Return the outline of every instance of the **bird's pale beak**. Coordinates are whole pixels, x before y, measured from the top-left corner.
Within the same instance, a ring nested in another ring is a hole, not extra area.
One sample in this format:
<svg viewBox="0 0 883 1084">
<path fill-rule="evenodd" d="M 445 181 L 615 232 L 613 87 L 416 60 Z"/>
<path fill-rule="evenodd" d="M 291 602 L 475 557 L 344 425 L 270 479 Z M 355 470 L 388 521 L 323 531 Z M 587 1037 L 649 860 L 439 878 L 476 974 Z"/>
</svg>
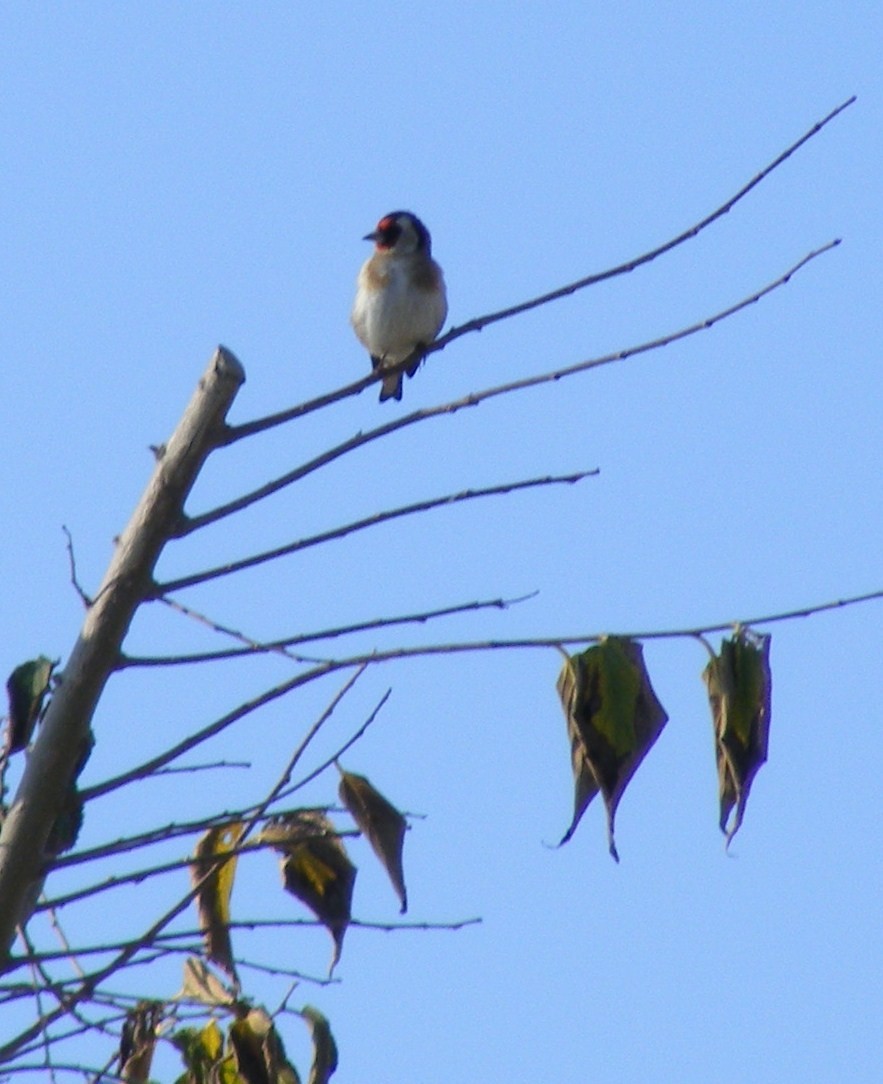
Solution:
<svg viewBox="0 0 883 1084">
<path fill-rule="evenodd" d="M 379 235 L 377 231 L 365 235 L 362 239 L 366 241 L 376 241 Z"/>
</svg>

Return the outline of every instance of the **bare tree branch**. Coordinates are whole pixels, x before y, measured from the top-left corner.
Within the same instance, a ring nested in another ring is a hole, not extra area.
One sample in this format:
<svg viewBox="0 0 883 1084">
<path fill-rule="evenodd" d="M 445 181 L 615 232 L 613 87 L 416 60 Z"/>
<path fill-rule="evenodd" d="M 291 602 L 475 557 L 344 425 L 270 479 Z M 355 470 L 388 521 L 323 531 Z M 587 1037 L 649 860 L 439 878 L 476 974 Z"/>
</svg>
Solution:
<svg viewBox="0 0 883 1084">
<path fill-rule="evenodd" d="M 794 275 L 813 260 L 839 245 L 839 239 L 835 239 L 806 255 L 775 280 L 742 300 L 689 326 L 637 345 L 540 374 L 469 394 L 461 398 L 435 407 L 422 409 L 394 419 L 371 430 L 360 432 L 302 465 L 244 495 L 197 516 L 183 518 L 178 531 L 179 536 L 185 536 L 200 528 L 216 522 L 270 496 L 354 450 L 396 431 L 431 418 L 455 413 L 464 408 L 473 407 L 488 399 L 559 380 L 608 364 L 620 362 L 645 353 L 656 350 L 709 329 L 752 305 L 789 282 Z"/>
<path fill-rule="evenodd" d="M 232 562 L 157 585 L 155 591 L 157 595 L 165 595 L 254 567 L 263 563 L 307 549 L 392 520 L 475 499 L 511 493 L 527 489 L 563 484 L 572 485 L 588 477 L 599 475 L 599 469 L 594 469 L 557 476 L 547 476 L 463 491 L 417 502 L 375 514 L 300 540 Z"/>
<path fill-rule="evenodd" d="M 109 891 L 132 884 L 140 884 L 166 874 L 188 869 L 193 861 L 190 857 L 184 857 L 151 866 L 147 866 L 122 874 L 114 874 L 95 884 L 87 885 L 65 894 L 40 900 L 35 909 L 36 913 L 51 908 L 56 910 Z M 231 849 L 226 854 L 230 856 L 236 856 L 259 849 L 258 845 L 253 844 Z"/>
<path fill-rule="evenodd" d="M 70 582 L 83 604 L 84 608 L 88 609 L 93 603 L 93 601 L 79 583 L 76 566 L 76 562 L 73 545 L 73 539 L 71 533 L 67 527 L 63 525 L 62 530 L 66 539 L 66 549 L 68 557 Z"/>
<path fill-rule="evenodd" d="M 322 663 L 262 693 L 222 716 L 146 762 L 105 782 L 83 790 L 81 794 L 86 801 L 108 793 L 136 780 L 142 779 L 208 740 L 265 705 L 320 677 L 353 666 L 362 666 L 361 658 L 356 664 Z"/>
<path fill-rule="evenodd" d="M 337 692 L 318 718 L 307 731 L 292 754 L 279 779 L 248 819 L 239 837 L 240 841 L 245 840 L 288 783 L 295 767 L 314 739 L 331 717 L 340 703 L 351 690 L 367 668 L 366 664 L 356 669 Z M 375 715 L 386 699 L 385 696 L 373 714 Z"/>
<path fill-rule="evenodd" d="M 250 761 L 239 761 L 222 760 L 200 764 L 194 764 L 172 768 L 158 769 L 155 775 L 172 774 L 195 774 L 207 771 L 216 771 L 222 769 L 249 769 L 253 766 Z"/>
<path fill-rule="evenodd" d="M 352 918 L 349 924 L 356 928 L 385 932 L 399 930 L 429 930 L 454 931 L 482 923 L 482 918 L 476 917 L 446 921 L 418 921 L 383 923 Z M 277 930 L 321 928 L 323 924 L 316 918 L 299 917 L 283 919 L 245 919 L 230 921 L 229 926 L 230 931 L 243 930 L 251 931 L 265 929 Z M 159 934 L 154 943 L 156 947 L 164 947 L 170 953 L 193 953 L 204 933 L 198 929 L 188 928 Z M 142 945 L 141 938 L 78 947 L 77 952 L 82 957 L 107 954 Z M 45 963 L 66 959 L 61 951 L 36 952 L 16 960 L 17 965 L 22 966 L 38 961 Z M 310 981 L 322 985 L 332 985 L 341 981 L 320 976 L 302 976 Z"/>
<path fill-rule="evenodd" d="M 270 814 L 261 812 L 262 802 L 243 810 L 216 812 L 193 822 L 166 824 L 131 837 L 126 837 L 82 851 L 74 851 L 54 859 L 51 865 L 52 870 L 89 863 L 167 842 L 172 839 L 204 832 L 211 827 L 221 827 L 227 824 L 237 824 L 257 816 L 262 819 L 269 818 Z M 380 699 L 370 714 L 354 733 L 329 757 L 306 777 L 293 786 L 280 791 L 273 796 L 274 802 L 300 789 L 327 769 L 358 741 L 375 719 L 391 694 L 391 688 Z M 159 769 L 151 775 L 157 775 L 169 769 Z M 363 667 L 357 674 L 365 671 Z"/>
<path fill-rule="evenodd" d="M 272 641 L 259 641 L 227 627 L 177 601 L 164 596 L 156 599 L 217 632 L 232 637 L 247 646 L 216 651 L 169 656 L 123 656 L 119 667 L 184 665 L 275 652 L 297 644 L 337 638 L 361 632 L 406 624 L 424 624 L 438 618 L 486 609 L 506 609 L 535 597 L 536 591 L 513 599 L 477 600 L 408 615 L 378 618 L 320 631 L 299 634 Z M 303 660 L 286 652 L 287 656 L 299 662 Z"/>
<path fill-rule="evenodd" d="M 491 324 L 520 314 L 549 303 L 606 280 L 628 273 L 652 261 L 695 237 L 713 223 L 724 216 L 739 202 L 810 139 L 855 101 L 856 97 L 852 96 L 815 125 L 747 183 L 732 197 L 710 214 L 672 239 L 639 256 L 607 270 L 587 276 L 572 283 L 530 300 L 469 321 L 465 324 L 455 328 L 431 345 L 425 353 L 443 349 L 448 343 L 465 334 L 475 331 L 480 331 Z"/>
<path fill-rule="evenodd" d="M 165 862 L 143 867 L 124 874 L 116 874 L 94 884 L 86 886 L 62 895 L 41 900 L 35 908 L 35 913 L 51 909 L 58 909 L 127 885 L 139 884 L 163 875 L 189 869 L 193 864 L 193 856 L 187 856 Z M 242 843 L 225 851 L 223 856 L 214 860 L 214 864 L 222 864 L 230 858 L 254 853 L 272 848 L 272 843 L 259 841 Z M 345 829 L 335 833 L 336 837 L 341 839 L 358 838 L 361 833 L 355 829 Z M 262 812 L 254 817 L 255 821 L 264 817 Z"/>
<path fill-rule="evenodd" d="M 53 860 L 51 867 L 54 870 L 89 863 L 124 854 L 174 839 L 204 833 L 209 827 L 221 827 L 239 822 L 252 811 L 253 807 L 248 810 L 210 814 L 196 821 L 181 823 L 172 822 L 129 837 L 123 837 L 108 843 L 62 855 Z"/>
<path fill-rule="evenodd" d="M 611 278 L 631 272 L 690 240 L 726 214 L 773 172 L 856 100 L 854 95 L 833 110 L 781 153 L 724 203 L 694 225 L 659 246 L 614 267 L 588 276 L 535 298 L 471 320 L 451 330 L 420 353 L 427 355 L 439 351 L 458 338 L 468 333 L 481 330 L 491 324 L 525 312 Z M 288 409 L 226 429 L 225 444 L 233 442 L 291 421 L 348 397 L 356 395 L 382 378 L 382 374 L 372 373 L 350 384 Z M 403 371 L 410 363 L 410 358 L 400 364 Z"/>
<path fill-rule="evenodd" d="M 358 741 L 373 723 L 391 695 L 392 689 L 387 689 L 372 711 L 359 728 L 330 756 L 300 780 L 291 786 L 280 790 L 276 796 L 277 800 L 284 799 L 310 783 L 338 761 L 340 757 Z"/>
</svg>

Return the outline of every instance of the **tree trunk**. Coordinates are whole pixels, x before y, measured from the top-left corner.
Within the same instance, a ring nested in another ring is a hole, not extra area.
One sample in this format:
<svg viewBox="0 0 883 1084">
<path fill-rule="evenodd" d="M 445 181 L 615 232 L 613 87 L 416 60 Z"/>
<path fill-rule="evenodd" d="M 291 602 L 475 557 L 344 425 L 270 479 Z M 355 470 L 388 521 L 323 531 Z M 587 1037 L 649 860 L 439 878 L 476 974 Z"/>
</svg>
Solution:
<svg viewBox="0 0 883 1084">
<path fill-rule="evenodd" d="M 154 566 L 180 519 L 186 499 L 207 456 L 220 442 L 227 412 L 246 376 L 240 363 L 229 351 L 218 347 L 169 443 L 157 452 L 157 464 L 148 485 L 117 545 L 115 552 L 42 720 L 19 786 L 0 833 L 0 958 L 7 959 L 18 927 L 27 923 L 44 882 L 48 839 L 91 745 L 91 720 L 105 684 L 117 664 L 122 644 L 135 612 L 152 587 Z"/>
</svg>

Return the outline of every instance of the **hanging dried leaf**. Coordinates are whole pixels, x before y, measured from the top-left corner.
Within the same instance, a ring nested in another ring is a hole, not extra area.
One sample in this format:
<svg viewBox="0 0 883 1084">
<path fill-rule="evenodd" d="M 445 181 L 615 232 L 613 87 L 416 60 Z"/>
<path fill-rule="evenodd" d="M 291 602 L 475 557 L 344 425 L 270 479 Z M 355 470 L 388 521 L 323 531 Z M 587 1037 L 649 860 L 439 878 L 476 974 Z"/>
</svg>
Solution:
<svg viewBox="0 0 883 1084">
<path fill-rule="evenodd" d="M 9 705 L 9 718 L 6 739 L 6 754 L 10 755 L 25 748 L 30 741 L 36 722 L 40 715 L 45 697 L 48 690 L 53 669 L 57 664 L 42 655 L 16 667 L 7 680 L 7 689 Z"/>
<path fill-rule="evenodd" d="M 178 1000 L 196 1001 L 212 1007 L 232 1006 L 236 1001 L 236 995 L 224 985 L 210 969 L 204 961 L 195 957 L 189 957 L 184 964 L 184 976 L 182 989 L 174 996 Z"/>
<path fill-rule="evenodd" d="M 122 1028 L 119 1053 L 120 1077 L 125 1081 L 135 1084 L 144 1084 L 148 1081 L 157 1035 L 157 1028 L 162 1017 L 162 1004 L 158 1002 L 141 1002 L 128 1013 Z"/>
<path fill-rule="evenodd" d="M 187 1071 L 176 1080 L 175 1084 L 242 1084 L 234 1055 L 230 1053 L 225 1053 L 222 1033 L 216 1021 L 211 1019 L 203 1029 L 181 1028 L 171 1036 L 171 1041 L 181 1054 Z"/>
<path fill-rule="evenodd" d="M 329 973 L 333 970 L 340 956 L 344 936 L 351 917 L 351 898 L 357 870 L 351 862 L 330 821 L 321 810 L 300 810 L 272 820 L 260 833 L 259 840 L 270 843 L 283 854 L 282 869 L 285 888 L 312 910 L 330 932 L 335 943 Z"/>
<path fill-rule="evenodd" d="M 720 817 L 719 823 L 728 847 L 741 825 L 751 785 L 760 767 L 767 760 L 771 701 L 770 636 L 737 627 L 732 638 L 722 640 L 720 654 L 711 658 L 702 675 L 707 687 L 712 716 L 719 783 Z"/>
<path fill-rule="evenodd" d="M 308 1084 L 327 1084 L 338 1065 L 338 1051 L 327 1018 L 313 1006 L 305 1006 L 300 1014 L 311 1026 L 314 1049 L 314 1054 Z"/>
<path fill-rule="evenodd" d="M 240 1017 L 230 1026 L 229 1036 L 239 1075 L 243 1084 L 300 1084 L 300 1079 L 296 1071 L 286 1058 L 282 1041 L 277 1032 L 272 1019 L 264 1009 L 254 1008 Z"/>
<path fill-rule="evenodd" d="M 385 869 L 401 904 L 400 913 L 407 912 L 407 897 L 403 874 L 402 857 L 403 844 L 407 826 L 404 816 L 363 776 L 345 771 L 338 766 L 341 776 L 338 795 L 369 842 Z"/>
<path fill-rule="evenodd" d="M 575 783 L 574 816 L 559 846 L 571 838 L 586 808 L 597 793 L 601 792 L 607 811 L 609 851 L 619 861 L 614 839 L 615 812 L 623 793 L 639 765 L 662 731 L 668 718 L 651 685 L 640 644 L 623 638 L 609 637 L 581 653 L 570 657 L 562 669 L 557 685 L 567 724 Z"/>
<path fill-rule="evenodd" d="M 270 845 L 284 853 L 286 849 L 298 843 L 337 834 L 322 808 L 303 808 L 272 817 L 257 835 L 256 842 Z"/>
<path fill-rule="evenodd" d="M 237 988 L 239 984 L 233 957 L 229 928 L 230 918 L 230 901 L 238 858 L 233 855 L 220 864 L 216 860 L 237 847 L 241 838 L 243 826 L 240 822 L 210 829 L 199 840 L 191 867 L 191 882 L 200 886 L 196 897 L 200 927 L 204 936 L 207 956 L 232 978 Z"/>
</svg>

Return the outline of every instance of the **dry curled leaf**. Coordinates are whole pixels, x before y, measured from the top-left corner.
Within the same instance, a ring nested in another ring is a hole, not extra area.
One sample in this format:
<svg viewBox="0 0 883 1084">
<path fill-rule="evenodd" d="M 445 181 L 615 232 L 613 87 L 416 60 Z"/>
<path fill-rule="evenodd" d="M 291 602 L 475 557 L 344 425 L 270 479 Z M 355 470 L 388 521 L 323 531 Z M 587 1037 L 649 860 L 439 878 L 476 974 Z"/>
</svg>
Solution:
<svg viewBox="0 0 883 1084">
<path fill-rule="evenodd" d="M 308 1005 L 301 1010 L 301 1016 L 309 1023 L 312 1033 L 314 1053 L 308 1084 L 328 1084 L 338 1065 L 338 1051 L 327 1019 L 320 1011 Z"/>
<path fill-rule="evenodd" d="M 575 783 L 573 819 L 559 846 L 571 838 L 586 808 L 597 793 L 601 792 L 607 812 L 609 851 L 619 861 L 614 839 L 614 825 L 616 809 L 626 787 L 646 754 L 658 738 L 668 718 L 651 685 L 639 643 L 623 638 L 609 637 L 581 653 L 572 656 L 564 663 L 557 685 L 567 724 Z"/>
<path fill-rule="evenodd" d="M 199 886 L 196 898 L 200 925 L 204 937 L 207 957 L 220 967 L 238 984 L 229 930 L 230 915 L 230 901 L 238 859 L 235 854 L 223 861 L 218 861 L 238 846 L 243 830 L 242 824 L 234 823 L 210 829 L 199 840 L 190 869 L 192 883 Z"/>
<path fill-rule="evenodd" d="M 351 917 L 351 900 L 357 869 L 351 862 L 330 820 L 321 810 L 300 810 L 272 820 L 259 834 L 259 841 L 270 843 L 282 854 L 282 871 L 285 888 L 314 912 L 331 934 L 335 946 L 329 972 L 333 970 L 340 957 L 344 936 Z"/>
<path fill-rule="evenodd" d="M 404 914 L 407 910 L 407 895 L 404 881 L 402 861 L 403 844 L 407 826 L 405 818 L 365 777 L 339 768 L 341 776 L 339 794 L 341 800 L 371 845 L 384 867 L 400 901 L 400 912 Z"/>
<path fill-rule="evenodd" d="M 162 1017 L 162 1004 L 158 1002 L 141 1002 L 128 1013 L 122 1028 L 119 1052 L 120 1077 L 131 1084 L 147 1084 L 149 1077 L 157 1035 L 157 1029 Z"/>
<path fill-rule="evenodd" d="M 751 785 L 768 754 L 771 698 L 771 673 L 769 661 L 770 637 L 738 626 L 732 638 L 722 640 L 720 654 L 712 656 L 702 675 L 707 687 L 712 717 L 719 784 L 720 825 L 728 847 L 741 825 Z"/>
<path fill-rule="evenodd" d="M 204 961 L 196 957 L 188 957 L 184 964 L 184 976 L 182 989 L 174 996 L 178 1000 L 195 1001 L 213 1007 L 232 1006 L 236 1001 L 236 995 L 224 985 L 210 969 Z"/>
<path fill-rule="evenodd" d="M 269 1014 L 263 1008 L 252 1008 L 238 1017 L 230 1026 L 229 1039 L 239 1076 L 243 1084 L 300 1084 L 299 1076 L 286 1057 L 282 1041 Z"/>
</svg>

